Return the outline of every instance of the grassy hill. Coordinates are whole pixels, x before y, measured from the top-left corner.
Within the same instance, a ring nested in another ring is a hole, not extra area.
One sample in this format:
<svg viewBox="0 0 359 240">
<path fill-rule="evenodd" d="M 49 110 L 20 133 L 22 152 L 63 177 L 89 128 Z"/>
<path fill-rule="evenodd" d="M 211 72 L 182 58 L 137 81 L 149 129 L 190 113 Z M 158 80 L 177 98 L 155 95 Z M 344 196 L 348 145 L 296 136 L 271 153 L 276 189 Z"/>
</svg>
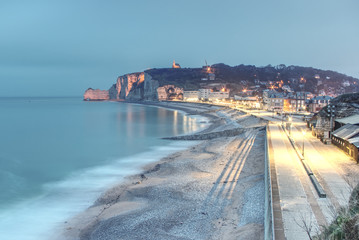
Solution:
<svg viewBox="0 0 359 240">
<path fill-rule="evenodd" d="M 239 65 L 233 67 L 221 63 L 210 66 L 212 71 L 216 77 L 216 81 L 203 81 L 200 79 L 209 76 L 205 68 L 186 68 L 176 69 L 170 68 L 152 69 L 144 71 L 151 75 L 153 79 L 158 80 L 161 86 L 169 84 L 173 84 L 186 90 L 194 90 L 200 88 L 202 84 L 217 83 L 230 84 L 233 88 L 238 89 L 242 87 L 249 87 L 261 84 L 275 84 L 281 81 L 283 85 L 287 85 L 296 91 L 308 91 L 313 93 L 317 93 L 321 90 L 328 90 L 332 89 L 340 94 L 355 92 L 359 91 L 359 79 L 348 76 L 337 72 L 317 69 L 309 67 L 291 66 L 285 66 L 285 65 L 258 67 L 251 65 Z"/>
</svg>

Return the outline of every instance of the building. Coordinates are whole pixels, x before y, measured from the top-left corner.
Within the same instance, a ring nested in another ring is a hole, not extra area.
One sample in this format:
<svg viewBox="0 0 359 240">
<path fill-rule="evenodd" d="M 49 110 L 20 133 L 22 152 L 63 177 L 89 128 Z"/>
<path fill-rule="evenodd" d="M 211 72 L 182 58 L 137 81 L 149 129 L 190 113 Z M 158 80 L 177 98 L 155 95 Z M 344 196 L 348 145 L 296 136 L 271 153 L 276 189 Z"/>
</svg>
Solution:
<svg viewBox="0 0 359 240">
<path fill-rule="evenodd" d="M 259 97 L 253 96 L 242 96 L 234 95 L 234 100 L 235 100 L 242 105 L 250 108 L 254 108 L 258 109 L 260 108 L 260 104 L 258 98 Z"/>
<path fill-rule="evenodd" d="M 200 93 L 199 91 L 184 91 L 183 94 L 183 100 L 186 101 L 198 101 Z"/>
<path fill-rule="evenodd" d="M 223 91 L 213 92 L 213 91 L 209 93 L 209 95 L 208 99 L 212 101 L 219 100 L 228 99 L 229 97 L 229 91 Z"/>
<path fill-rule="evenodd" d="M 359 126 L 351 124 L 346 124 L 333 132 L 332 135 L 332 143 L 341 149 L 350 156 L 356 161 L 358 162 L 359 161 L 358 157 L 359 139 Z"/>
<path fill-rule="evenodd" d="M 263 104 L 265 109 L 269 111 L 282 111 L 283 109 L 283 94 L 278 92 L 274 90 L 268 90 L 268 89 L 263 91 Z"/>
<path fill-rule="evenodd" d="M 172 68 L 181 68 L 181 67 L 177 62 L 176 64 L 174 59 L 172 66 Z"/>
<path fill-rule="evenodd" d="M 208 100 L 209 98 L 210 92 L 211 94 L 211 89 L 199 89 L 199 98 L 203 100 Z"/>
<path fill-rule="evenodd" d="M 294 93 L 291 93 L 286 96 L 283 100 L 283 111 L 290 112 L 298 112 L 305 111 L 306 109 L 306 92 L 298 92 Z"/>
<path fill-rule="evenodd" d="M 208 75 L 208 79 L 212 81 L 216 80 L 215 79 L 215 74 L 213 73 L 209 73 Z"/>
<path fill-rule="evenodd" d="M 333 98 L 329 96 L 318 96 L 309 100 L 309 106 L 308 108 L 309 112 L 318 112 L 324 107 L 328 105 Z"/>
<path fill-rule="evenodd" d="M 348 117 L 343 118 L 339 118 L 335 119 L 335 129 L 339 128 L 347 124 L 358 125 L 359 127 L 359 114 L 356 114 L 352 115 Z"/>
</svg>

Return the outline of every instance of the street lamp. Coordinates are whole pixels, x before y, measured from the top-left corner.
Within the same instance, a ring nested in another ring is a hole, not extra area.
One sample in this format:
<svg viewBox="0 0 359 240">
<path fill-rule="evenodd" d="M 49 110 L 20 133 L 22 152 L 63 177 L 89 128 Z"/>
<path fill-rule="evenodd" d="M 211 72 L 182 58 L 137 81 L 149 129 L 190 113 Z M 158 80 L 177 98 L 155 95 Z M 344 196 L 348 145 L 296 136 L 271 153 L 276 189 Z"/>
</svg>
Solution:
<svg viewBox="0 0 359 240">
<path fill-rule="evenodd" d="M 304 143 L 306 131 L 304 130 L 302 130 L 303 138 L 302 152 L 302 155 L 304 159 L 304 145 L 305 147 Z"/>
<path fill-rule="evenodd" d="M 333 130 L 333 119 L 335 116 L 335 105 L 331 104 L 329 104 L 328 107 L 328 115 L 326 116 L 330 117 L 330 123 L 329 138 L 331 138 L 331 134 Z"/>
<path fill-rule="evenodd" d="M 292 117 L 288 117 L 289 125 L 289 134 L 291 138 L 291 134 L 292 122 Z"/>
</svg>

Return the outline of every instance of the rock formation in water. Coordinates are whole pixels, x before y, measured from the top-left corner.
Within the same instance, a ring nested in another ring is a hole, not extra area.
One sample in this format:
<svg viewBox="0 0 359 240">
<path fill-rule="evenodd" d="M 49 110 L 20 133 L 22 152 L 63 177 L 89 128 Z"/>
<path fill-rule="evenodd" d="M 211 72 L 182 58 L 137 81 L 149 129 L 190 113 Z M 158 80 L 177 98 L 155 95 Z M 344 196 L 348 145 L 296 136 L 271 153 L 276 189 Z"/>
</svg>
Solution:
<svg viewBox="0 0 359 240">
<path fill-rule="evenodd" d="M 84 97 L 85 100 L 108 100 L 110 99 L 109 92 L 110 91 L 97 89 L 88 88 L 85 92 Z"/>
</svg>

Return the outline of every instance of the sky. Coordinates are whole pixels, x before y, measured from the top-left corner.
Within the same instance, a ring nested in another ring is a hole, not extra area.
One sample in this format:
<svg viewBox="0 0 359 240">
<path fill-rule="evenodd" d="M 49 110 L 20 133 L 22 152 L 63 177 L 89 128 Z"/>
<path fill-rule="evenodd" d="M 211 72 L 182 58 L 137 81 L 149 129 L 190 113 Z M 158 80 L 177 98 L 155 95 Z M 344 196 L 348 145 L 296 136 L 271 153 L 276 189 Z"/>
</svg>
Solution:
<svg viewBox="0 0 359 240">
<path fill-rule="evenodd" d="M 282 0 L 177 0 L 75 0 L 0 0 L 0 97 L 21 96 L 82 96 L 87 87 L 109 89 L 119 76 L 127 73 L 143 71 L 149 68 L 160 68 L 171 67 L 173 59 L 184 67 L 201 67 L 207 59 L 208 64 L 223 63 L 233 66 L 242 64 L 260 66 L 284 64 L 319 68 L 325 70 L 332 70 L 359 78 L 359 0 L 302 0 L 298 1 Z"/>
</svg>

